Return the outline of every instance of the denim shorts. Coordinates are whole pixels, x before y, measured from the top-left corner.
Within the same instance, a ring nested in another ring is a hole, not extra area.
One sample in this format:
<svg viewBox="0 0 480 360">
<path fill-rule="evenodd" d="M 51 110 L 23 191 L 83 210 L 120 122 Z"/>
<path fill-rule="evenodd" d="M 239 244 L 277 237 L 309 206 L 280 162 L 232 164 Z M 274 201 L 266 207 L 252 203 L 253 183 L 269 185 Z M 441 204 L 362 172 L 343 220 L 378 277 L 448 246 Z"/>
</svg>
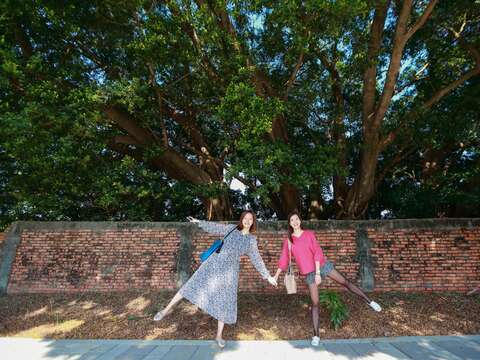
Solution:
<svg viewBox="0 0 480 360">
<path fill-rule="evenodd" d="M 324 265 L 320 268 L 320 274 L 323 279 L 334 269 L 334 267 L 333 263 L 327 260 Z M 307 274 L 305 280 L 308 285 L 313 284 L 315 281 L 315 271 L 314 271 Z"/>
</svg>

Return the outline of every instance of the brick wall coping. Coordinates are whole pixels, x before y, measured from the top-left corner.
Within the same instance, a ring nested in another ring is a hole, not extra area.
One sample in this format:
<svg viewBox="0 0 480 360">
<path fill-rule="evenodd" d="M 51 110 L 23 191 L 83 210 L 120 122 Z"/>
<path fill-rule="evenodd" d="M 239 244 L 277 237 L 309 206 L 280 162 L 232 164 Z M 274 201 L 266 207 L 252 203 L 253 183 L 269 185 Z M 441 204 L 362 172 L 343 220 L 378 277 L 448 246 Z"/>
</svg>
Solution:
<svg viewBox="0 0 480 360">
<path fill-rule="evenodd" d="M 317 230 L 324 230 L 347 229 L 370 228 L 381 230 L 404 229 L 440 229 L 463 228 L 472 228 L 480 226 L 480 218 L 435 218 L 431 219 L 406 219 L 384 220 L 327 220 L 305 221 L 301 222 L 306 229 Z M 20 231 L 27 230 L 64 231 L 69 230 L 89 230 L 93 231 L 114 230 L 153 229 L 178 228 L 187 227 L 197 227 L 196 223 L 180 222 L 119 222 L 107 221 L 103 222 L 81 221 L 19 221 L 12 224 L 6 232 L 7 238 L 14 227 L 17 227 Z M 258 231 L 277 231 L 286 230 L 286 220 L 280 221 L 258 221 Z M 222 222 L 234 224 L 234 221 Z"/>
</svg>

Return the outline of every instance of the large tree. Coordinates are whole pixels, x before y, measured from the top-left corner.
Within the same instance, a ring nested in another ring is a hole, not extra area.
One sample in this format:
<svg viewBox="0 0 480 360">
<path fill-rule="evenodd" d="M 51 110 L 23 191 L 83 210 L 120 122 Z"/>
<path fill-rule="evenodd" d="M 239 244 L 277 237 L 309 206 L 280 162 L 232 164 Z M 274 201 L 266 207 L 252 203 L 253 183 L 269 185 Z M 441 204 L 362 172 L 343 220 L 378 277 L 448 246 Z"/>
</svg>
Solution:
<svg viewBox="0 0 480 360">
<path fill-rule="evenodd" d="M 424 155 L 428 142 L 413 142 L 417 128 L 436 121 L 431 114 L 441 107 L 451 111 L 455 106 L 445 106 L 454 93 L 469 87 L 480 73 L 478 5 L 466 0 L 461 4 L 435 1 L 179 1 L 116 1 L 59 3 L 55 1 L 4 2 L 1 9 L 2 49 L 2 123 L 10 130 L 18 117 L 45 126 L 66 119 L 80 132 L 89 133 L 98 143 L 97 153 L 126 156 L 156 173 L 166 181 L 185 184 L 202 201 L 207 218 L 226 219 L 233 217 L 235 205 L 247 201 L 268 215 L 285 218 L 289 211 L 299 207 L 308 217 L 362 218 L 368 215 L 368 207 L 386 180 L 412 154 L 412 146 Z M 228 189 L 228 181 L 234 178 L 244 183 L 246 192 L 242 200 Z M 81 139 L 77 132 L 72 132 L 69 139 Z M 4 149 L 14 157 L 13 145 Z M 468 105 L 478 109 L 478 100 Z"/>
</svg>

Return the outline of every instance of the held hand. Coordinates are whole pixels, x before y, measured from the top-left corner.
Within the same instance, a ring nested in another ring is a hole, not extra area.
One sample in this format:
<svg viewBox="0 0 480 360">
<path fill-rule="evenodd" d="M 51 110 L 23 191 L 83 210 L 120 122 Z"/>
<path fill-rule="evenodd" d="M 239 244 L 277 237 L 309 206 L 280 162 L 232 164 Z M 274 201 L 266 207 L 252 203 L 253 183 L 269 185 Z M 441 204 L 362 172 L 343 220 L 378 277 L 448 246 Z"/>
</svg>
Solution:
<svg viewBox="0 0 480 360">
<path fill-rule="evenodd" d="M 189 216 L 188 215 L 187 220 L 190 222 L 192 222 L 196 223 L 200 221 L 199 220 L 193 217 Z"/>
<path fill-rule="evenodd" d="M 317 275 L 316 273 L 315 278 L 315 283 L 318 285 L 320 285 L 322 280 L 320 275 Z"/>
<path fill-rule="evenodd" d="M 267 279 L 269 283 L 275 287 L 277 287 L 277 281 L 274 277 L 270 276 Z"/>
</svg>

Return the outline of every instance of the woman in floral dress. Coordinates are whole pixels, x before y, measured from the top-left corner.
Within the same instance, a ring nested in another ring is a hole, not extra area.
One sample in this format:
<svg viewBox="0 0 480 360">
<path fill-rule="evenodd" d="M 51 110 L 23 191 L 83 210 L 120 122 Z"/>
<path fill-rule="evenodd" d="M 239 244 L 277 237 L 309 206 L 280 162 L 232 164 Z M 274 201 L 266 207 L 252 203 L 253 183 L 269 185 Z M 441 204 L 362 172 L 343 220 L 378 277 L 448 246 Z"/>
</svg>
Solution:
<svg viewBox="0 0 480 360">
<path fill-rule="evenodd" d="M 252 234 L 256 229 L 256 218 L 254 213 L 250 211 L 245 211 L 240 215 L 239 225 L 226 225 L 189 218 L 190 222 L 197 222 L 201 228 L 209 233 L 223 235 L 229 234 L 224 241 L 223 247 L 219 253 L 214 252 L 196 271 L 190 278 L 179 290 L 166 307 L 155 315 L 154 320 L 159 321 L 171 312 L 173 307 L 183 298 L 188 300 L 213 317 L 218 320 L 217 334 L 215 339 L 219 347 L 223 348 L 225 344 L 222 335 L 224 324 L 234 324 L 237 320 L 237 303 L 238 283 L 240 267 L 240 257 L 246 254 L 262 277 L 274 286 L 278 285 L 266 268 L 258 250 L 256 237 Z"/>
</svg>

